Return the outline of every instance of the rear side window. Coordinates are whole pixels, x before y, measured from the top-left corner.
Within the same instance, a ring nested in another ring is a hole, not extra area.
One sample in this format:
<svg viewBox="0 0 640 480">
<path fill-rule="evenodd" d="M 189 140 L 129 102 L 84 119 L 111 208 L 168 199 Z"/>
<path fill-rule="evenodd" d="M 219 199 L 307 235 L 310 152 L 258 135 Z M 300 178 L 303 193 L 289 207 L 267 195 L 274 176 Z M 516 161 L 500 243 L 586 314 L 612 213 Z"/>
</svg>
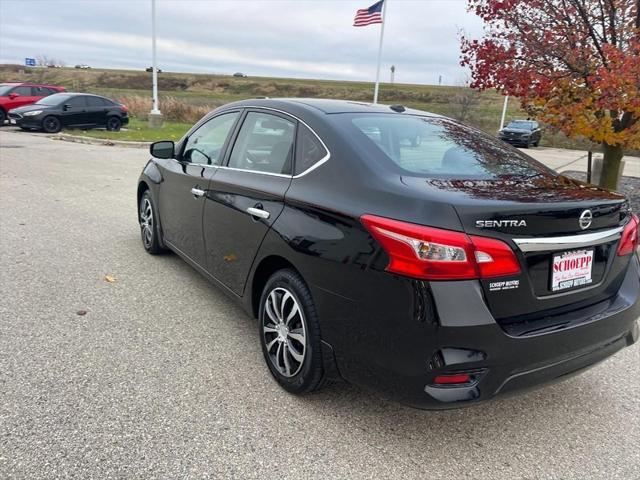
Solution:
<svg viewBox="0 0 640 480">
<path fill-rule="evenodd" d="M 229 167 L 266 173 L 290 174 L 292 169 L 293 145 L 296 124 L 279 116 L 264 113 L 250 112 L 246 116 L 233 148 L 229 161 Z"/>
<path fill-rule="evenodd" d="M 317 163 L 325 159 L 328 153 L 324 146 L 315 134 L 308 128 L 304 125 L 300 123 L 298 130 L 296 142 L 296 153 L 294 174 L 297 175 L 307 170 Z"/>
<path fill-rule="evenodd" d="M 88 106 L 91 107 L 102 107 L 107 106 L 107 105 L 104 99 L 100 97 L 96 97 L 88 96 L 90 97 L 86 97 Z"/>
<path fill-rule="evenodd" d="M 387 114 L 356 116 L 350 121 L 360 133 L 359 137 L 361 142 L 375 145 L 386 157 L 408 174 L 436 178 L 482 179 L 486 180 L 523 177 L 528 178 L 551 172 L 544 166 L 488 135 L 476 130 L 443 118 L 408 116 L 398 116 Z"/>
<path fill-rule="evenodd" d="M 51 94 L 51 90 L 45 87 L 35 86 L 33 87 L 32 88 L 33 92 L 33 96 L 43 97 L 47 96 Z"/>
</svg>

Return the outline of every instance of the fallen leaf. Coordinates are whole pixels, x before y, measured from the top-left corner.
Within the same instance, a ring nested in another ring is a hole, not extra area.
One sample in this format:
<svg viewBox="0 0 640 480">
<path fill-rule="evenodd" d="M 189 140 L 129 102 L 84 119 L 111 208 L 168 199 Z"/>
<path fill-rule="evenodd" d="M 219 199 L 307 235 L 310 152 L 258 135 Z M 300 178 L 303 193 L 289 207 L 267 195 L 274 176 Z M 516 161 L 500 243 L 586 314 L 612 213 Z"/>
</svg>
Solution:
<svg viewBox="0 0 640 480">
<path fill-rule="evenodd" d="M 108 282 L 109 283 L 115 283 L 117 280 L 115 276 L 111 275 L 105 275 L 104 280 Z"/>
</svg>

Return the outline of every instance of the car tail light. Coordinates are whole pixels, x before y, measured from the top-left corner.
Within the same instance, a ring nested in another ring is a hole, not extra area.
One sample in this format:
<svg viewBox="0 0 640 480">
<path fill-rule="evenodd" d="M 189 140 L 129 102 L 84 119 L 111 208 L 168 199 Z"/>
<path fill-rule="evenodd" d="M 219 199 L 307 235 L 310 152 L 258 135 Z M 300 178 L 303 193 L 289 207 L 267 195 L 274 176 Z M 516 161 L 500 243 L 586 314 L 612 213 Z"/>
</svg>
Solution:
<svg viewBox="0 0 640 480">
<path fill-rule="evenodd" d="M 620 256 L 627 255 L 634 252 L 634 250 L 638 247 L 639 241 L 639 232 L 638 232 L 640 221 L 638 217 L 634 214 L 632 214 L 630 219 L 623 231 L 622 236 L 617 251 L 617 255 Z"/>
<path fill-rule="evenodd" d="M 122 104 L 119 105 L 121 111 L 124 113 L 127 113 L 128 111 L 128 107 Z"/>
<path fill-rule="evenodd" d="M 498 240 L 481 237 L 469 236 L 464 233 L 419 225 L 371 215 L 365 215 L 360 218 L 364 226 L 381 245 L 389 256 L 389 263 L 386 270 L 391 272 L 416 278 L 431 280 L 450 280 L 488 278 L 516 274 L 520 272 L 519 264 L 512 249 L 505 243 Z"/>
<path fill-rule="evenodd" d="M 472 379 L 471 375 L 467 373 L 461 373 L 457 374 L 453 374 L 441 375 L 436 376 L 433 383 L 437 385 L 447 385 L 464 384 L 469 383 Z"/>
</svg>

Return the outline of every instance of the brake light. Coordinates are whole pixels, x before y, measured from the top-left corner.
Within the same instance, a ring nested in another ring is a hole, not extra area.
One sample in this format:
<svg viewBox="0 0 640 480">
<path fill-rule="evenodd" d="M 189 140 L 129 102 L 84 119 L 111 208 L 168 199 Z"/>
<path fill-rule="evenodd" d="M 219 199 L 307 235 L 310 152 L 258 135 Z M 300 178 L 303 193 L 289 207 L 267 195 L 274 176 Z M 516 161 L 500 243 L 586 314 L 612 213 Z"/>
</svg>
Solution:
<svg viewBox="0 0 640 480">
<path fill-rule="evenodd" d="M 630 219 L 623 231 L 617 251 L 617 256 L 623 256 L 634 252 L 634 250 L 638 247 L 639 241 L 639 232 L 638 232 L 640 221 L 638 217 L 634 214 L 632 214 Z"/>
<path fill-rule="evenodd" d="M 416 278 L 431 280 L 452 280 L 486 278 L 517 274 L 521 269 L 512 249 L 504 242 L 494 239 L 466 235 L 465 233 L 423 226 L 371 215 L 365 215 L 360 218 L 364 226 L 381 245 L 390 257 L 386 270 L 391 272 Z"/>
<path fill-rule="evenodd" d="M 470 374 L 466 373 L 462 373 L 458 374 L 454 374 L 442 375 L 436 376 L 433 383 L 437 385 L 448 385 L 465 384 L 470 382 L 472 378 Z"/>
<path fill-rule="evenodd" d="M 127 113 L 128 111 L 128 107 L 122 104 L 119 105 L 121 111 L 124 113 Z"/>
</svg>

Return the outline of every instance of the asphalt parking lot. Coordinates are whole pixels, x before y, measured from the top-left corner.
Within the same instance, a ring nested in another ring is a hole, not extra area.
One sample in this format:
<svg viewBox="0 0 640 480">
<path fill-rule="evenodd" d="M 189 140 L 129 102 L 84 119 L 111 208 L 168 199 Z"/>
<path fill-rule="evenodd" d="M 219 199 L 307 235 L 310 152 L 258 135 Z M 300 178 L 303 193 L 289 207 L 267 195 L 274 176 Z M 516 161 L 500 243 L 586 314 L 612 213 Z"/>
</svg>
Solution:
<svg viewBox="0 0 640 480">
<path fill-rule="evenodd" d="M 289 396 L 274 383 L 263 363 L 254 323 L 230 300 L 175 255 L 149 256 L 141 247 L 135 206 L 136 179 L 147 158 L 146 150 L 76 144 L 50 140 L 44 136 L 1 129 L 0 142 L 0 478 L 213 478 L 594 479 L 640 479 L 640 349 L 636 344 L 578 377 L 528 393 L 463 410 L 431 412 L 405 408 L 346 384 L 333 384 L 321 392 L 303 397 Z"/>
</svg>

